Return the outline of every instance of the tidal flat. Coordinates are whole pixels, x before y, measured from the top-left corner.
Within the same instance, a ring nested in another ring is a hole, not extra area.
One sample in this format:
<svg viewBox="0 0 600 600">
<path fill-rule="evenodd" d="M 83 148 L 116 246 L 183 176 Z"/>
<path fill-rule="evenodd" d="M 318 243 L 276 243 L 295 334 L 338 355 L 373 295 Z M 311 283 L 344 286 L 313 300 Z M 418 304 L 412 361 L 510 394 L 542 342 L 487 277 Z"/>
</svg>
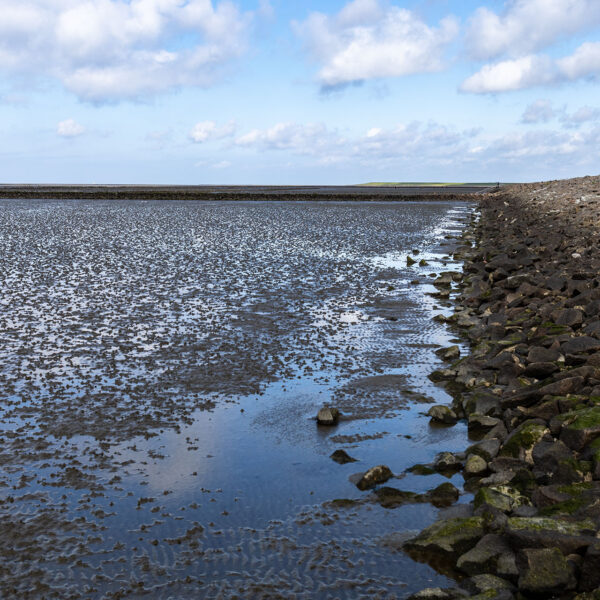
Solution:
<svg viewBox="0 0 600 600">
<path fill-rule="evenodd" d="M 449 396 L 426 377 L 441 364 L 434 351 L 455 342 L 446 327 L 432 317 L 452 311 L 448 301 L 434 295 L 431 275 L 461 269 L 451 257 L 458 235 L 472 215 L 473 205 L 459 200 L 408 202 L 269 202 L 9 199 L 0 201 L 0 334 L 2 354 L 0 377 L 0 596 L 10 598 L 403 598 L 424 587 L 444 586 L 450 580 L 399 552 L 403 540 L 434 522 L 439 510 L 427 502 L 383 506 L 377 493 L 356 489 L 356 477 L 377 464 L 387 464 L 395 474 L 386 486 L 422 494 L 449 480 L 462 491 L 462 477 L 422 476 L 407 471 L 414 464 L 431 462 L 440 449 L 459 452 L 467 445 L 466 425 L 431 428 L 426 412 L 431 404 L 450 403 Z M 313 417 L 324 404 L 338 407 L 343 417 L 335 428 L 318 427 Z M 338 465 L 329 456 L 341 448 L 357 461 Z"/>
</svg>

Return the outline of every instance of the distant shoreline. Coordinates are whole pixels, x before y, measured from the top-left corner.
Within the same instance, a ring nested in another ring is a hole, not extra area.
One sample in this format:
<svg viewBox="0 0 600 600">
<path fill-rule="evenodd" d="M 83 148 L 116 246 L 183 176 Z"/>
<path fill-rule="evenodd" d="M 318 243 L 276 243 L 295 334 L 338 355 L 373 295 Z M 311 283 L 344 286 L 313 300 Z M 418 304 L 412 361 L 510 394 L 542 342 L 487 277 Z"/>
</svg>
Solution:
<svg viewBox="0 0 600 600">
<path fill-rule="evenodd" d="M 471 195 L 486 192 L 490 187 L 484 184 L 474 185 L 406 185 L 392 186 L 388 185 L 316 186 L 217 186 L 202 185 L 196 186 L 136 185 L 100 185 L 0 184 L 0 199 L 41 199 L 142 200 L 253 200 L 257 201 L 282 199 L 307 201 L 312 200 L 330 200 L 405 201 L 434 199 L 453 200 L 461 199 L 472 200 Z"/>
</svg>

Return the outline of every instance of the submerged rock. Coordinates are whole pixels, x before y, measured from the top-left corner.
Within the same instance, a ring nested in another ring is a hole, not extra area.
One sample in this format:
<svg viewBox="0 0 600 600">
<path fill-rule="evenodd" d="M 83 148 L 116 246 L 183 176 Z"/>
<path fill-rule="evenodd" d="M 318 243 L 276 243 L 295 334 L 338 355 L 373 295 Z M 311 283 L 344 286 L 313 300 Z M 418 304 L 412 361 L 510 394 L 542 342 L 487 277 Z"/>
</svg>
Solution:
<svg viewBox="0 0 600 600">
<path fill-rule="evenodd" d="M 339 464 L 345 464 L 358 461 L 349 455 L 348 455 L 346 451 L 342 449 L 338 449 L 331 454 L 330 458 Z"/>
<path fill-rule="evenodd" d="M 432 490 L 427 494 L 428 498 L 435 507 L 447 507 L 452 505 L 458 500 L 460 493 L 458 489 L 450 482 L 444 482 Z"/>
</svg>

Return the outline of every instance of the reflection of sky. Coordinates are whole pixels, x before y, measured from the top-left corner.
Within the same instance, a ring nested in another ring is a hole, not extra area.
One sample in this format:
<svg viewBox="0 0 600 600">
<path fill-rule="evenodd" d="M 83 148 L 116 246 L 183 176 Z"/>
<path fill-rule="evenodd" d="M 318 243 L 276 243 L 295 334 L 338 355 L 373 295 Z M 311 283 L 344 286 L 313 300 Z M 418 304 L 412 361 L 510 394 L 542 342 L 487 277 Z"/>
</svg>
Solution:
<svg viewBox="0 0 600 600">
<path fill-rule="evenodd" d="M 401 412 L 401 418 L 343 422 L 334 430 L 316 428 L 313 418 L 319 407 L 331 397 L 336 378 L 335 372 L 317 372 L 311 377 L 304 375 L 301 379 L 273 383 L 260 395 L 238 397 L 238 404 L 218 403 L 212 412 L 197 412 L 191 425 L 183 427 L 180 434 L 168 430 L 159 437 L 137 443 L 138 452 L 123 451 L 123 456 L 139 461 L 150 448 L 165 457 L 149 461 L 142 470 L 148 493 L 157 496 L 168 490 L 170 503 L 192 502 L 199 494 L 198 489 L 219 490 L 219 511 L 224 505 L 244 514 L 244 519 L 265 520 L 274 512 L 285 514 L 291 501 L 294 506 L 325 501 L 333 496 L 361 497 L 346 476 L 340 484 L 339 472 L 350 474 L 366 469 L 372 462 L 386 462 L 397 474 L 417 462 L 430 462 L 439 448 L 460 450 L 464 447 L 465 428 L 460 425 L 451 429 L 431 429 L 421 414 L 428 409 L 428 405 L 417 405 Z M 431 266 L 407 268 L 404 257 L 393 292 L 411 298 L 428 323 L 428 330 L 422 332 L 410 313 L 392 325 L 406 333 L 387 341 L 383 338 L 379 319 L 373 319 L 365 312 L 334 305 L 314 311 L 313 327 L 325 327 L 332 317 L 349 326 L 334 337 L 347 346 L 354 345 L 358 350 L 384 344 L 393 345 L 400 353 L 403 343 L 416 346 L 420 359 L 386 370 L 390 374 L 406 375 L 416 391 L 440 402 L 449 402 L 449 396 L 426 377 L 437 361 L 432 348 L 421 347 L 423 343 L 450 345 L 451 334 L 441 325 L 432 325 L 430 319 L 436 301 L 422 292 L 436 290 L 428 284 L 415 287 L 409 284 L 417 272 L 427 273 L 458 268 L 455 263 L 440 260 L 444 254 L 437 248 L 438 236 L 422 243 L 419 258 L 426 257 Z M 336 435 L 372 435 L 383 433 L 383 437 L 364 441 L 354 450 L 349 446 L 348 451 L 360 455 L 361 463 L 339 466 L 327 457 L 339 446 L 329 439 Z M 389 268 L 397 255 L 390 254 L 366 259 L 382 268 Z M 420 489 L 431 485 L 433 479 L 408 477 L 412 485 Z M 443 236 L 453 222 L 448 217 L 438 232 Z M 268 501 L 262 496 L 268 490 Z"/>
</svg>

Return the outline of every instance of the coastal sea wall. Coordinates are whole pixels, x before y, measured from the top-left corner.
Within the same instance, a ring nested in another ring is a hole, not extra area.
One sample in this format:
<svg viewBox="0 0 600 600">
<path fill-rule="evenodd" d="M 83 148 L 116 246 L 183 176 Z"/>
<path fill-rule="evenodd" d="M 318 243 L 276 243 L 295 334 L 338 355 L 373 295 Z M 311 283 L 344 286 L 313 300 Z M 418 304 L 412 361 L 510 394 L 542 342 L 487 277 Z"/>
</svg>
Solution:
<svg viewBox="0 0 600 600">
<path fill-rule="evenodd" d="M 436 471 L 463 471 L 465 490 L 474 494 L 473 502 L 443 515 L 440 520 L 404 544 L 404 552 L 455 578 L 458 586 L 448 589 L 430 588 L 413 595 L 411 599 L 510 598 L 600 598 L 600 176 L 515 186 L 481 197 L 480 217 L 464 235 L 464 243 L 458 250 L 465 262 L 455 312 L 447 321 L 467 338 L 472 349 L 469 355 L 430 376 L 453 393 L 453 408 L 436 407 L 431 418 L 451 423 L 454 418 L 466 419 L 473 444 L 462 454 L 441 453 L 433 466 Z M 450 279 L 441 277 L 437 285 L 450 285 Z"/>
</svg>

